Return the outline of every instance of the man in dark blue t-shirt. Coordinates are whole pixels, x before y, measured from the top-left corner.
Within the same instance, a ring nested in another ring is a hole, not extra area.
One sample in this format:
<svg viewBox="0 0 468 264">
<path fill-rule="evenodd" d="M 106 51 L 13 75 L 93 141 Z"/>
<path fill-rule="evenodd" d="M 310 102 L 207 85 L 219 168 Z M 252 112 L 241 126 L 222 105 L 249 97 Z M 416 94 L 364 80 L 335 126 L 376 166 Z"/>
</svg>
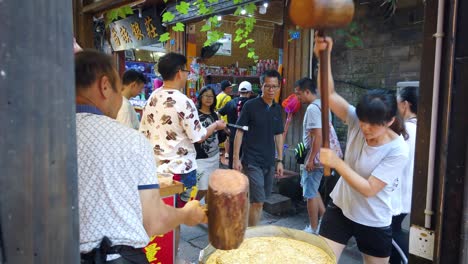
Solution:
<svg viewBox="0 0 468 264">
<path fill-rule="evenodd" d="M 273 101 L 280 87 L 280 74 L 274 70 L 269 70 L 264 72 L 260 78 L 262 93 L 261 97 L 257 97 L 246 102 L 243 107 L 236 125 L 249 127 L 247 133 L 240 129 L 237 130 L 234 142 L 233 168 L 242 172 L 242 169 L 249 179 L 250 206 L 249 217 L 249 226 L 256 226 L 260 220 L 264 201 L 271 195 L 273 180 L 275 173 L 275 164 L 278 175 L 282 175 L 283 171 L 283 139 L 282 134 L 284 129 L 283 126 L 281 112 L 281 106 Z M 242 164 L 239 155 L 241 143 L 243 147 Z M 275 161 L 275 145 L 278 158 Z M 247 138 L 243 141 L 244 132 Z"/>
</svg>

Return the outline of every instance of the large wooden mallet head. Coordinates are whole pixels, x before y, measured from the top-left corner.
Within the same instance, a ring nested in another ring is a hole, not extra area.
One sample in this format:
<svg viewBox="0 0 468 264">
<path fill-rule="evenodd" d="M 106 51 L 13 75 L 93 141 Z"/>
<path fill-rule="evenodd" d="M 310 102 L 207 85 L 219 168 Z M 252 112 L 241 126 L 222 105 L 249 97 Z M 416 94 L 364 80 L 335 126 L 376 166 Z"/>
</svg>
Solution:
<svg viewBox="0 0 468 264">
<path fill-rule="evenodd" d="M 319 30 L 345 27 L 351 22 L 354 14 L 354 5 L 353 0 L 292 0 L 289 9 L 290 18 L 294 24 L 304 28 L 311 28 Z"/>
<path fill-rule="evenodd" d="M 235 170 L 230 170 L 218 169 L 212 173 L 209 182 L 207 197 L 208 205 L 208 226 L 209 240 L 212 246 L 218 249 L 225 250 L 237 249 L 243 241 L 245 232 L 248 224 L 249 198 L 248 194 L 249 188 L 249 182 L 247 177 L 243 174 Z"/>
</svg>

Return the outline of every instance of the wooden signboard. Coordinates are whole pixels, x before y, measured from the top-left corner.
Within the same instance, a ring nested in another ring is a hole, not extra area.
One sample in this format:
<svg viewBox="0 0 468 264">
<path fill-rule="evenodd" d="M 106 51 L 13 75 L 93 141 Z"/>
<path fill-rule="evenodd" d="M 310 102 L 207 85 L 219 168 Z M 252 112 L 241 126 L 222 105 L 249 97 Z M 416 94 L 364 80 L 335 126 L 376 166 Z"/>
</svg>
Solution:
<svg viewBox="0 0 468 264">
<path fill-rule="evenodd" d="M 166 32 L 166 29 L 162 26 L 160 17 L 157 9 L 150 9 L 141 13 L 141 18 L 138 13 L 127 18 L 114 22 L 109 25 L 111 45 L 114 51 L 118 51 L 131 49 L 158 43 L 160 35 Z"/>
</svg>

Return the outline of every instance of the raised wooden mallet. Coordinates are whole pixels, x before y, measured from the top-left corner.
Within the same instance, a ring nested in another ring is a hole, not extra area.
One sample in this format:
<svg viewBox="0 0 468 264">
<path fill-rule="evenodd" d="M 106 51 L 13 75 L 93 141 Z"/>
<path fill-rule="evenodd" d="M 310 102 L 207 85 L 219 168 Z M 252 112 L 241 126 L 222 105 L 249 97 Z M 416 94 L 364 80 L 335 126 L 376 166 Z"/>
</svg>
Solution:
<svg viewBox="0 0 468 264">
<path fill-rule="evenodd" d="M 207 196 L 208 208 L 208 226 L 209 240 L 212 246 L 218 249 L 227 250 L 238 248 L 243 241 L 245 232 L 248 224 L 249 200 L 249 182 L 247 177 L 243 174 L 235 170 L 218 169 L 214 171 L 210 177 Z"/>
<path fill-rule="evenodd" d="M 324 30 L 345 27 L 351 22 L 354 14 L 354 5 L 353 0 L 292 0 L 289 9 L 290 17 L 293 23 L 303 28 L 312 28 L 318 30 L 318 35 L 325 38 Z M 321 101 L 322 139 L 324 148 L 330 148 L 329 129 L 329 110 L 328 73 L 330 65 L 325 51 L 321 51 L 319 56 L 320 62 L 320 87 Z M 331 171 L 329 167 L 324 167 L 324 176 L 331 176 Z"/>
</svg>

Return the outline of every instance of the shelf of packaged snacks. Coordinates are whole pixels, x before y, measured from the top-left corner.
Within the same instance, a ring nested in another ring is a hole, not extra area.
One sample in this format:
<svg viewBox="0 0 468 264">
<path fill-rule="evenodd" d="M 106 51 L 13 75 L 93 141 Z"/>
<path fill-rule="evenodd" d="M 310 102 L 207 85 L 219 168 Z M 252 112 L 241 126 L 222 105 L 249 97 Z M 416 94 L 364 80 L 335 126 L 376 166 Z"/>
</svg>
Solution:
<svg viewBox="0 0 468 264">
<path fill-rule="evenodd" d="M 241 78 L 259 78 L 259 76 L 255 75 L 230 75 L 214 74 L 208 74 L 204 77 L 212 76 L 210 77 L 224 77 Z"/>
</svg>

